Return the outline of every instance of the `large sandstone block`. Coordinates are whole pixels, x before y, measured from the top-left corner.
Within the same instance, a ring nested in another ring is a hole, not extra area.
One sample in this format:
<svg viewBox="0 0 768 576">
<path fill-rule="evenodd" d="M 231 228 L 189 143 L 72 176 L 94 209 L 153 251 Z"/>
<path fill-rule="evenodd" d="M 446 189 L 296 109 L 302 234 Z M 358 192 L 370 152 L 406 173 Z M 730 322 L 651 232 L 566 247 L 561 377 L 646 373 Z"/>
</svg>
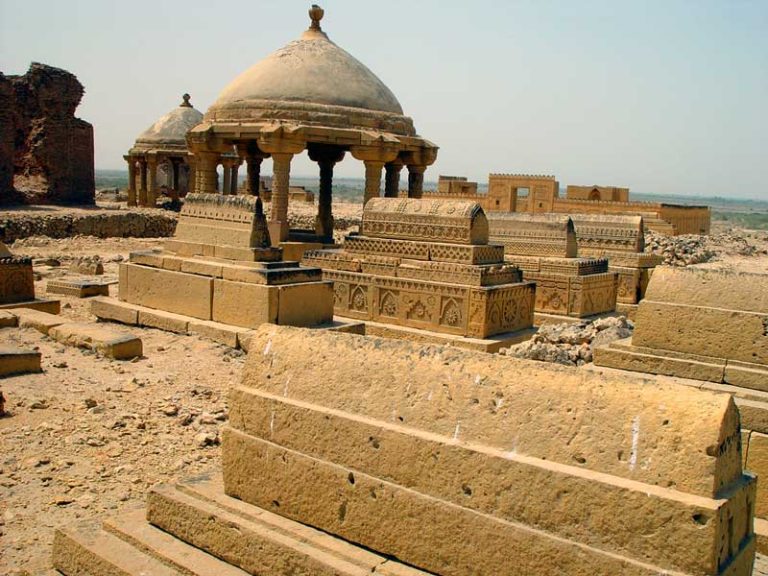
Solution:
<svg viewBox="0 0 768 576">
<path fill-rule="evenodd" d="M 130 303 L 206 320 L 212 319 L 213 278 L 177 272 L 128 263 L 120 265 L 119 297 L 123 301 Z"/>
<path fill-rule="evenodd" d="M 277 324 L 304 327 L 309 327 L 332 322 L 333 318 L 333 307 L 334 295 L 332 282 L 309 282 L 278 286 L 278 305 Z"/>
<path fill-rule="evenodd" d="M 573 222 L 568 215 L 542 213 L 538 214 L 522 212 L 493 212 L 488 215 L 489 225 L 489 239 L 491 243 L 503 245 L 505 253 L 510 255 L 573 258 L 577 256 L 577 241 Z"/>
<path fill-rule="evenodd" d="M 755 504 L 754 479 L 742 473 L 738 414 L 731 398 L 686 388 L 653 386 L 639 380 L 611 381 L 599 375 L 569 371 L 439 347 L 418 347 L 405 343 L 263 326 L 253 334 L 242 386 L 233 390 L 230 400 L 230 424 L 223 437 L 224 480 L 227 494 L 438 574 L 655 574 L 667 571 L 683 574 L 748 574 L 754 547 L 751 520 Z"/>
<path fill-rule="evenodd" d="M 67 320 L 58 315 L 27 308 L 14 308 L 10 310 L 18 319 L 18 326 L 22 328 L 32 328 L 42 333 L 47 335 L 50 329 L 63 323 Z"/>
<path fill-rule="evenodd" d="M 216 279 L 214 285 L 212 320 L 219 322 L 236 326 L 253 328 L 264 323 L 276 323 L 278 316 L 278 300 L 279 296 L 278 287 Z"/>
<path fill-rule="evenodd" d="M 634 345 L 666 350 L 768 365 L 768 313 L 764 313 L 655 301 L 648 297 L 639 304 L 636 316 L 636 327 L 632 341 Z"/>
</svg>

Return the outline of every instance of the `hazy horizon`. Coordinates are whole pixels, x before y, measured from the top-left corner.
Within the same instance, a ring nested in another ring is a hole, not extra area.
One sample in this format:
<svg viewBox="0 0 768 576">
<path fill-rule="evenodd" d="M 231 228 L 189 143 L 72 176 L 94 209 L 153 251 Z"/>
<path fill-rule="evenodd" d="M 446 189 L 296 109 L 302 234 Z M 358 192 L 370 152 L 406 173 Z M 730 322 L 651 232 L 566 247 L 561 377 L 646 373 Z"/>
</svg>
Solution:
<svg viewBox="0 0 768 576">
<path fill-rule="evenodd" d="M 391 88 L 422 136 L 441 146 L 438 160 L 425 176 L 434 182 L 440 174 L 461 175 L 482 183 L 490 172 L 541 173 L 554 174 L 564 188 L 568 184 L 628 186 L 633 193 L 715 196 L 766 199 L 768 132 L 768 3 L 762 0 L 723 2 L 685 0 L 636 2 L 488 1 L 472 3 L 392 0 L 385 4 L 347 0 L 322 1 L 326 13 L 322 26 L 332 40 L 364 63 Z M 87 92 L 76 115 L 94 124 L 97 169 L 124 169 L 123 156 L 138 134 L 179 103 L 183 92 L 190 92 L 195 107 L 204 112 L 226 85 L 245 69 L 300 35 L 307 26 L 309 2 L 293 0 L 232 1 L 214 6 L 201 0 L 117 3 L 100 0 L 71 0 L 67 2 L 0 0 L 0 72 L 22 75 L 33 60 L 70 70 L 84 85 Z M 335 171 L 340 177 L 363 177 L 363 166 L 348 155 Z M 309 179 L 317 170 L 304 154 L 295 160 L 292 174 Z M 269 161 L 262 172 L 271 173 Z"/>
</svg>

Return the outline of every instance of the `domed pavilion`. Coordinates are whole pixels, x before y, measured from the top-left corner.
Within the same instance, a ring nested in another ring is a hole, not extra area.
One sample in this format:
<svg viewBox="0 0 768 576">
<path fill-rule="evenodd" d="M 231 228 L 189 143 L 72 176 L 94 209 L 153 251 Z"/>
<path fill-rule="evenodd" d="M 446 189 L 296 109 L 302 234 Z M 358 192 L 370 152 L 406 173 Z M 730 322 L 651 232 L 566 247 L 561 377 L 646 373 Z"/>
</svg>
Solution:
<svg viewBox="0 0 768 576">
<path fill-rule="evenodd" d="M 438 147 L 417 135 L 412 119 L 404 115 L 400 103 L 386 85 L 364 65 L 330 40 L 319 24 L 325 12 L 314 4 L 309 12 L 312 24 L 301 36 L 248 69 L 227 86 L 206 113 L 203 121 L 188 133 L 187 141 L 196 159 L 195 192 L 216 192 L 216 168 L 223 154 L 234 144 L 240 157 L 247 162 L 249 191 L 258 191 L 261 160 L 271 156 L 273 163 L 272 204 L 269 226 L 273 244 L 289 241 L 330 243 L 333 239 L 332 184 L 334 166 L 348 153 L 365 164 L 365 201 L 381 195 L 382 172 L 386 173 L 384 196 L 398 196 L 401 169 L 408 168 L 408 196 L 421 197 L 424 170 L 436 160 Z M 306 150 L 313 161 L 318 163 L 320 183 L 318 210 L 314 230 L 288 230 L 288 191 L 292 157 Z"/>
<path fill-rule="evenodd" d="M 194 158 L 188 151 L 186 139 L 187 132 L 203 120 L 203 114 L 191 105 L 189 94 L 184 94 L 182 103 L 167 114 L 163 116 L 138 136 L 133 146 L 124 158 L 128 164 L 129 172 L 129 180 L 128 199 L 129 205 L 154 206 L 159 192 L 164 187 L 168 195 L 175 200 L 187 193 L 194 181 Z M 237 167 L 242 163 L 232 152 L 231 147 L 229 153 L 223 156 L 222 161 L 224 168 L 224 193 L 236 193 Z"/>
</svg>

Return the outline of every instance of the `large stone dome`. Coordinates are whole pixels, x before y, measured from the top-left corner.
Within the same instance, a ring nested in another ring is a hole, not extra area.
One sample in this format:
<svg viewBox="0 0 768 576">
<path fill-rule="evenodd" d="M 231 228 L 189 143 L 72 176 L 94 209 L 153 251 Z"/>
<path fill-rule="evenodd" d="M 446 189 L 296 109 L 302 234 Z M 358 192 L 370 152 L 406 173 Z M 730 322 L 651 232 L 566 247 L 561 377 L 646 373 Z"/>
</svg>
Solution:
<svg viewBox="0 0 768 576">
<path fill-rule="evenodd" d="M 139 135 L 136 141 L 135 147 L 140 148 L 152 147 L 161 148 L 170 146 L 186 148 L 186 133 L 203 120 L 203 114 L 192 106 L 189 101 L 189 95 L 185 94 L 181 105 L 159 119 L 151 126 Z"/>
<path fill-rule="evenodd" d="M 381 130 L 404 135 L 415 135 L 411 119 L 403 115 L 402 107 L 393 93 L 373 72 L 350 54 L 332 42 L 320 28 L 321 9 L 314 7 L 310 14 L 313 20 L 312 26 L 299 38 L 273 53 L 240 75 L 224 89 L 206 114 L 205 121 L 212 123 L 245 123 L 283 121 L 334 127 Z"/>
</svg>

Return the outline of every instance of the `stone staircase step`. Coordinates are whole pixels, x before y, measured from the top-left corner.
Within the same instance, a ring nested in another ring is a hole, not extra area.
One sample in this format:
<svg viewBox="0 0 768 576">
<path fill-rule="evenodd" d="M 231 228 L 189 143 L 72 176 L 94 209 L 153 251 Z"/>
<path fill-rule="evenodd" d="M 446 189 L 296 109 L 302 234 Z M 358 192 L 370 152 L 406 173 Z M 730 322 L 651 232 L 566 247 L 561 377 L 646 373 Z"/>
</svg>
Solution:
<svg viewBox="0 0 768 576">
<path fill-rule="evenodd" d="M 427 573 L 365 550 L 338 538 L 225 495 L 220 481 L 200 480 L 177 486 L 161 485 L 153 488 L 149 494 L 147 516 L 151 523 L 181 539 L 250 573 L 266 576 L 280 576 L 287 574 L 314 576 L 363 576 L 375 573 L 384 576 L 423 576 Z"/>
<path fill-rule="evenodd" d="M 55 536 L 53 557 L 54 567 L 66 576 L 177 576 L 248 576 L 247 573 L 179 540 L 148 523 L 143 510 L 136 510 L 108 520 L 101 526 L 93 522 L 86 522 L 67 529 L 59 529 Z"/>
<path fill-rule="evenodd" d="M 54 536 L 53 551 L 53 566 L 66 576 L 189 576 L 140 551 L 129 543 L 103 530 L 98 522 L 86 522 L 70 527 L 57 529 Z"/>
</svg>

